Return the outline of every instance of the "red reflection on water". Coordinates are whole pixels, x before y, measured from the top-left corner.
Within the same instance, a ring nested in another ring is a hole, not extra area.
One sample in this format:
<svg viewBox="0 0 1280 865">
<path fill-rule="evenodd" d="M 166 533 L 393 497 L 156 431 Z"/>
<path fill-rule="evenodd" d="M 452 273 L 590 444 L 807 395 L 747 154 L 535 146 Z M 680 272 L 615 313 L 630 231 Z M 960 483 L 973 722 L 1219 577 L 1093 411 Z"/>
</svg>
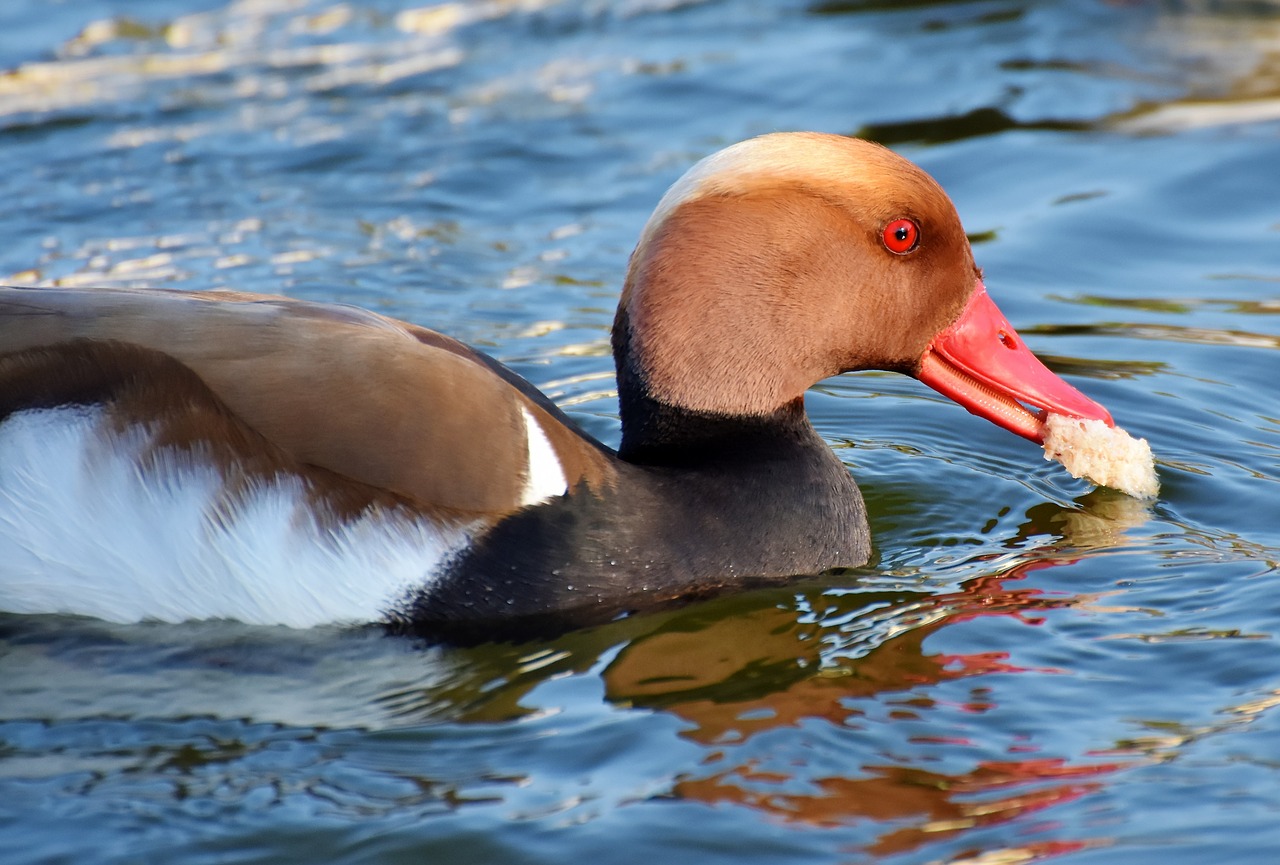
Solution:
<svg viewBox="0 0 1280 865">
<path fill-rule="evenodd" d="M 1038 569 L 1068 562 L 1039 561 L 1019 564 L 1006 573 L 974 579 L 958 591 L 924 598 L 914 605 L 909 616 L 920 623 L 880 643 L 862 657 L 823 663 L 820 627 L 800 624 L 794 609 L 770 607 L 704 624 L 699 630 L 659 632 L 637 640 L 620 653 L 604 674 L 609 700 L 662 708 L 689 721 L 693 727 L 682 735 L 704 744 L 747 739 L 765 730 L 798 726 L 803 720 L 819 718 L 842 725 L 852 716 L 848 701 L 994 673 L 1055 673 L 1061 671 L 1041 668 L 1031 670 L 1008 662 L 1009 653 L 927 654 L 922 642 L 948 625 L 986 616 L 1011 616 L 1029 624 L 1027 613 L 1069 606 L 1080 600 L 1073 597 L 1046 597 L 1035 588 L 1009 588 L 1005 584 Z M 931 698 L 921 697 L 915 707 L 932 706 Z M 990 707 L 974 703 L 972 712 Z"/>
<path fill-rule="evenodd" d="M 1044 595 L 1035 588 L 1009 586 L 1033 571 L 1073 560 L 1025 562 L 1005 572 L 975 579 L 956 592 L 905 601 L 887 620 L 886 637 L 856 658 L 830 653 L 832 627 L 803 623 L 793 608 L 772 607 L 701 624 L 696 631 L 663 630 L 636 640 L 617 657 L 604 674 L 609 699 L 669 712 L 690 723 L 685 738 L 716 748 L 703 760 L 712 775 L 680 778 L 672 792 L 682 799 L 751 808 L 781 822 L 824 827 L 871 821 L 895 824 L 860 852 L 878 856 L 912 850 L 976 827 L 1002 823 L 1076 799 L 1100 788 L 1105 777 L 1131 764 L 1105 761 L 1076 765 L 1055 757 L 979 762 L 960 772 L 931 771 L 914 765 L 866 764 L 848 776 L 815 776 L 804 758 L 761 765 L 759 750 L 746 744 L 766 731 L 820 721 L 842 727 L 858 724 L 928 723 L 928 714 L 943 708 L 928 690 L 944 682 L 996 674 L 1055 674 L 1061 670 L 1025 668 L 1011 662 L 1008 652 L 927 653 L 923 641 L 949 625 L 991 616 L 1011 617 L 1031 627 L 1042 623 L 1044 612 L 1085 602 L 1087 598 Z M 915 729 L 898 740 L 927 748 L 927 754 L 902 759 L 944 759 L 948 749 L 963 752 L 975 746 L 969 739 L 944 732 L 934 735 Z M 1021 861 L 1061 854 L 1098 841 L 1057 840 L 1017 848 Z M 946 708 L 980 714 L 997 707 L 989 690 L 975 687 L 973 700 Z M 1035 749 L 1025 740 L 1009 742 L 1010 755 Z M 874 721 L 861 721 L 864 711 L 888 709 Z"/>
<path fill-rule="evenodd" d="M 757 770 L 751 765 L 737 767 L 703 778 L 678 781 L 674 792 L 682 798 L 714 805 L 733 804 L 756 809 L 779 821 L 829 828 L 858 821 L 905 822 L 911 824 L 885 833 L 863 851 L 878 856 L 905 852 L 973 828 L 1006 822 L 1078 798 L 1103 787 L 1098 779 L 1131 765 L 1117 762 L 1072 766 L 1059 759 L 984 762 L 965 773 L 944 774 L 907 766 L 865 766 L 869 778 L 825 777 L 804 780 L 803 786 L 813 792 L 792 792 L 797 780 L 784 773 Z M 1069 840 L 1041 846 L 1047 852 L 1062 853 L 1096 842 Z M 990 794 L 1013 786 L 1035 786 L 1001 799 Z"/>
</svg>

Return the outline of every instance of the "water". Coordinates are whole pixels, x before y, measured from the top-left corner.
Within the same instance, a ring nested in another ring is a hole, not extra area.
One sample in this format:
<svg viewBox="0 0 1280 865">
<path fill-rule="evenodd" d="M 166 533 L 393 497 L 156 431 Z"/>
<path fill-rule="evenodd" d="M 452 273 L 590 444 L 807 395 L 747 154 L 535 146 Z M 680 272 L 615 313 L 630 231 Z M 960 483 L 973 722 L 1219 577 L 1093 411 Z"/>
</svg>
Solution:
<svg viewBox="0 0 1280 865">
<path fill-rule="evenodd" d="M 254 628 L 230 623 L 122 626 L 58 617 L 0 616 L 0 860 L 7 862 L 635 862 L 956 863 L 1273 862 L 1280 851 L 1280 604 L 1275 601 L 1280 538 L 1280 7 L 1270 2 L 738 2 L 497 0 L 418 7 L 392 0 L 336 6 L 304 0 L 98 0 L 88 3 L 13 0 L 0 13 L 1 274 L 10 282 L 232 288 L 352 302 L 434 327 L 482 346 L 533 380 L 603 440 L 618 439 L 606 338 L 626 253 L 661 191 L 697 157 L 753 133 L 798 128 L 871 135 L 931 170 L 957 201 L 992 293 L 1037 353 L 1155 447 L 1164 493 L 1149 507 L 1072 479 L 1023 443 L 898 376 L 867 374 L 826 381 L 809 395 L 815 423 L 855 472 L 867 497 L 881 561 L 873 572 L 744 594 L 529 645 L 429 649 L 364 630 Z"/>
</svg>

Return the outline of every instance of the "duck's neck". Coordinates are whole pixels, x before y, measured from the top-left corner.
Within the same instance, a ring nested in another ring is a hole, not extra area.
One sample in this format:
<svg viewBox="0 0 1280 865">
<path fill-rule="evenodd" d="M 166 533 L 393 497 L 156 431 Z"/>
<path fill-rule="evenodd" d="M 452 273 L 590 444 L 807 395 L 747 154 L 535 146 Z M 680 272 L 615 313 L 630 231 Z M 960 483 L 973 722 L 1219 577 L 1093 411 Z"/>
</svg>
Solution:
<svg viewBox="0 0 1280 865">
<path fill-rule="evenodd" d="M 622 309 L 615 324 L 613 339 L 622 433 L 619 455 L 624 461 L 643 466 L 688 467 L 706 467 L 726 462 L 749 464 L 754 456 L 775 459 L 780 451 L 825 446 L 810 425 L 804 410 L 803 396 L 799 396 L 771 411 L 758 414 L 730 414 L 704 411 L 668 403 L 655 396 L 647 365 L 633 346 L 627 313 Z"/>
<path fill-rule="evenodd" d="M 801 397 L 764 416 L 728 416 L 699 412 L 668 405 L 641 394 L 625 396 L 622 408 L 623 434 L 618 456 L 635 465 L 703 469 L 724 464 L 748 466 L 759 459 L 776 460 L 781 453 L 814 448 L 827 449 L 808 421 Z"/>
</svg>

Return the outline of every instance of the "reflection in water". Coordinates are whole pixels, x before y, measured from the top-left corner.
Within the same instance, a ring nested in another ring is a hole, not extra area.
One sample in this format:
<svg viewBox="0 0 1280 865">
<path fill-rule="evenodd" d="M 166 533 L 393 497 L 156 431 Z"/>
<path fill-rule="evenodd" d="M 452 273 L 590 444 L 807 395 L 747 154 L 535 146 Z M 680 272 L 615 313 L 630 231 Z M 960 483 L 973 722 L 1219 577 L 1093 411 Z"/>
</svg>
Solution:
<svg viewBox="0 0 1280 865">
<path fill-rule="evenodd" d="M 1267 713 L 1280 706 L 1280 689 L 1272 689 L 1258 696 L 1226 707 L 1219 713 L 1220 719 L 1210 723 L 1195 725 L 1166 721 L 1145 723 L 1146 733 L 1117 742 L 1113 755 L 1138 756 L 1150 761 L 1168 761 L 1174 759 L 1190 744 L 1208 737 L 1243 729 L 1257 722 Z"/>
<path fill-rule="evenodd" d="M 1026 673 L 1002 651 L 955 654 L 930 653 L 923 643 L 945 627 L 978 617 L 1007 616 L 1034 626 L 1047 611 L 1090 601 L 1082 597 L 1045 596 L 1036 588 L 1012 585 L 1034 571 L 1072 562 L 1073 558 L 1032 560 L 966 583 L 960 590 L 921 598 L 846 595 L 816 620 L 774 605 L 688 631 L 672 625 L 628 645 L 604 671 L 607 698 L 616 703 L 662 709 L 689 723 L 682 735 L 710 749 L 702 762 L 708 774 L 688 773 L 678 780 L 670 794 L 681 799 L 749 807 L 782 822 L 827 826 L 870 820 L 894 825 L 865 850 L 874 856 L 905 852 L 966 829 L 1007 821 L 1074 799 L 1100 788 L 1103 779 L 1132 762 L 1071 762 L 1056 758 L 982 759 L 963 771 L 945 772 L 908 764 L 905 760 L 862 765 L 859 777 L 818 775 L 804 763 L 791 770 L 760 766 L 747 742 L 769 731 L 819 721 L 841 729 L 864 725 L 858 703 L 904 693 L 912 697 L 893 701 L 888 723 L 924 719 L 937 705 L 927 691 L 944 682 L 987 675 Z M 872 629 L 874 644 L 856 647 L 822 632 L 856 630 L 859 620 L 842 607 L 851 600 L 889 627 Z M 981 689 L 961 710 L 981 714 L 995 709 L 990 693 Z M 910 741 L 963 751 L 971 743 L 926 735 Z M 1037 750 L 1025 743 L 1009 750 Z"/>
<path fill-rule="evenodd" d="M 1158 374 L 1166 370 L 1169 365 L 1162 361 L 1110 360 L 1098 358 L 1082 358 L 1038 353 L 1037 356 L 1053 371 L 1061 375 L 1081 376 L 1091 378 L 1109 380 L 1134 378 Z M 1025 328 L 1029 332 L 1035 328 Z"/>
<path fill-rule="evenodd" d="M 1000 108 L 978 108 L 962 115 L 926 118 L 922 120 L 865 125 L 852 134 L 890 147 L 911 143 L 933 144 L 987 136 L 1011 130 L 1082 131 L 1089 129 L 1090 124 L 1078 121 L 1041 120 L 1037 121 L 1018 121 Z"/>
<path fill-rule="evenodd" d="M 1020 329 L 1028 334 L 1112 336 L 1159 341 L 1258 348 L 1280 348 L 1280 336 L 1234 329 L 1220 329 L 1152 323 L 1097 323 L 1085 325 L 1057 325 L 1035 326 Z"/>
<path fill-rule="evenodd" d="M 1095 554 L 1127 546 L 1126 534 L 1146 524 L 1153 516 L 1151 502 L 1136 499 L 1114 490 L 1098 487 L 1078 498 L 1074 509 L 1047 502 L 1035 505 L 1027 511 L 1025 520 L 1008 544 L 1019 549 L 1033 539 L 1047 536 L 1058 539 L 1052 544 L 1055 550 Z"/>
<path fill-rule="evenodd" d="M 1127 54 L 1122 61 L 1094 58 L 1083 60 L 1067 56 L 1013 56 L 998 64 L 1017 81 L 1019 76 L 1069 75 L 1123 81 L 1179 81 L 1183 91 L 1174 98 L 1143 99 L 1122 110 L 1099 117 L 1078 115 L 1079 106 L 1063 99 L 1052 116 L 1025 118 L 1004 106 L 982 106 L 965 112 L 897 122 L 870 123 L 859 128 L 855 134 L 890 145 L 913 143 L 934 144 L 994 135 L 1011 130 L 1070 132 L 1104 129 L 1130 134 L 1166 134 L 1188 129 L 1280 120 L 1280 27 L 1272 3 L 1197 2 L 1193 3 L 1129 0 L 1113 5 L 1133 7 L 1127 17 L 1137 26 L 1123 30 L 1138 55 L 1148 55 L 1162 67 L 1159 77 L 1135 64 Z M 858 13 L 944 5 L 934 0 L 899 3 L 862 0 L 814 4 L 810 10 L 820 13 Z M 963 23 L 990 23 L 1002 16 L 1014 21 L 1027 11 L 1019 3 L 1011 7 Z M 940 19 L 926 19 L 924 26 L 936 31 L 952 26 Z M 1024 87 L 1012 87 L 1006 100 L 1012 103 L 1023 93 Z"/>
<path fill-rule="evenodd" d="M 1035 624 L 1038 613 L 1072 604 L 1076 599 L 1042 596 L 1037 589 L 1004 586 L 1054 562 L 1039 561 L 1017 565 L 1006 573 L 972 580 L 961 591 L 922 597 L 849 594 L 830 605 L 817 623 L 791 609 L 771 607 L 701 626 L 697 631 L 678 631 L 679 621 L 626 647 L 604 673 L 607 696 L 612 702 L 671 711 L 695 725 L 683 735 L 706 745 L 743 742 L 764 731 L 819 718 L 842 725 L 850 716 L 845 700 L 871 697 L 994 672 L 1021 672 L 1003 652 L 956 655 L 928 654 L 922 643 L 945 626 L 977 616 L 1005 615 Z M 866 631 L 858 614 L 871 615 L 880 626 Z M 851 600 L 859 605 L 852 616 L 846 606 Z M 860 640 L 843 639 L 844 633 L 859 633 Z"/>
<path fill-rule="evenodd" d="M 1033 760 L 988 761 L 968 772 L 954 775 L 901 766 L 866 766 L 864 778 L 822 777 L 809 782 L 818 792 L 799 794 L 785 792 L 786 776 L 771 772 L 757 772 L 748 767 L 677 783 L 674 795 L 713 804 L 738 804 L 758 810 L 779 821 L 829 827 L 861 820 L 905 824 L 886 832 L 862 851 L 878 857 L 911 851 L 971 828 L 1001 823 L 1077 799 L 1102 788 L 1104 777 L 1129 765 L 1124 763 L 1096 763 L 1073 767 L 1060 760 Z M 1093 840 L 1061 841 L 1018 849 L 1040 856 L 1063 853 L 1099 844 Z M 1012 787 L 1035 788 L 992 799 L 993 795 Z"/>
<path fill-rule="evenodd" d="M 1153 25 L 1142 34 L 1142 40 L 1178 61 L 1187 93 L 1176 100 L 1140 105 L 1109 120 L 1109 126 L 1128 133 L 1168 133 L 1185 129 L 1280 120 L 1280 22 L 1271 3 L 1206 2 L 1193 3 L 1167 2 L 1150 4 L 1156 9 Z"/>
<path fill-rule="evenodd" d="M 1269 300 L 1230 299 L 1221 297 L 1195 298 L 1180 297 L 1176 300 L 1151 297 L 1134 298 L 1116 297 L 1083 294 L 1068 298 L 1050 294 L 1050 299 L 1108 308 L 1133 309 L 1157 313 L 1194 314 L 1205 308 L 1213 309 L 1220 308 L 1232 313 L 1255 314 L 1280 314 L 1280 302 Z M 1220 275 L 1206 278 L 1222 281 L 1258 279 L 1268 281 L 1261 277 L 1238 275 Z M 1280 281 L 1279 277 L 1268 280 Z"/>
</svg>

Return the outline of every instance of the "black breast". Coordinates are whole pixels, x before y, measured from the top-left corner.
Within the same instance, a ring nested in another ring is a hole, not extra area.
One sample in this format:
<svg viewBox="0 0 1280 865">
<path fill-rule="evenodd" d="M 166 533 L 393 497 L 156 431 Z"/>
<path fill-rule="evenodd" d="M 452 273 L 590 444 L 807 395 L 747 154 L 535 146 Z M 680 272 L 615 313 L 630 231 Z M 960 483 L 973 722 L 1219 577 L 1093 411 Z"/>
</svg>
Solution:
<svg viewBox="0 0 1280 865">
<path fill-rule="evenodd" d="M 763 582 L 776 582 L 833 568 L 861 566 L 871 551 L 862 497 L 846 468 L 812 429 L 799 403 L 766 419 L 672 418 L 662 426 L 679 433 L 640 452 L 629 453 L 614 488 L 599 490 L 581 486 L 553 501 L 524 509 L 498 524 L 454 560 L 445 575 L 393 616 L 395 628 L 427 637 L 466 641 L 539 635 L 609 620 L 624 614 Z"/>
</svg>

